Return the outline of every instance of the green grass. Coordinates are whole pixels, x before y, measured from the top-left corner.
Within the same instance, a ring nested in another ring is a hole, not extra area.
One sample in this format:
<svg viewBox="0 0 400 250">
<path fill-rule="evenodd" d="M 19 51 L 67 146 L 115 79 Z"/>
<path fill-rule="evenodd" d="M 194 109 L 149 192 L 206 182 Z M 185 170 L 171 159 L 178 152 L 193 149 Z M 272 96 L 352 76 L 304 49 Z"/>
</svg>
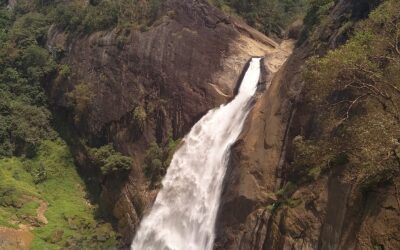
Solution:
<svg viewBox="0 0 400 250">
<path fill-rule="evenodd" d="M 18 228 L 18 226 L 9 222 L 11 217 L 8 216 L 10 216 L 10 212 L 8 211 L 4 211 L 4 210 L 0 208 L 0 226 L 3 226 L 11 228 L 16 228 L 14 229 Z"/>
<path fill-rule="evenodd" d="M 115 234 L 109 224 L 99 224 L 95 217 L 95 207 L 90 205 L 86 199 L 86 192 L 84 184 L 76 170 L 68 148 L 61 140 L 55 141 L 44 141 L 39 149 L 38 155 L 33 160 L 26 160 L 19 158 L 0 159 L 0 194 L 5 193 L 0 199 L 3 203 L 0 207 L 0 225 L 11 227 L 17 226 L 10 218 L 14 217 L 24 224 L 23 218 L 27 216 L 36 217 L 36 211 L 40 204 L 37 200 L 27 200 L 26 197 L 35 197 L 48 203 L 48 208 L 45 214 L 49 224 L 38 226 L 33 231 L 35 237 L 31 246 L 31 250 L 54 249 L 69 245 L 102 249 L 111 248 L 116 245 Z M 35 184 L 35 175 L 38 171 L 47 176 Z M 53 239 L 57 231 L 63 231 L 62 238 L 58 240 Z M 100 233 L 104 235 L 101 244 L 95 240 Z"/>
<path fill-rule="evenodd" d="M 24 204 L 20 209 L 17 209 L 17 215 L 18 217 L 27 216 L 35 217 L 37 215 L 36 211 L 40 204 L 38 201 L 29 201 L 25 203 Z"/>
</svg>

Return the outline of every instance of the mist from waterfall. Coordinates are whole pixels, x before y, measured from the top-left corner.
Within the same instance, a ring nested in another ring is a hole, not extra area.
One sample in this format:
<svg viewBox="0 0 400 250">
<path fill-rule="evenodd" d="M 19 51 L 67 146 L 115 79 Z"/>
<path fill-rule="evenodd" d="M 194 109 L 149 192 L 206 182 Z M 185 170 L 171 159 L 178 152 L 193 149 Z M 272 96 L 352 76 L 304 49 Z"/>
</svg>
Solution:
<svg viewBox="0 0 400 250">
<path fill-rule="evenodd" d="M 260 76 L 261 58 L 252 58 L 242 81 L 237 95 L 232 101 L 208 112 L 205 116 L 194 125 L 190 132 L 183 140 L 183 144 L 175 153 L 162 184 L 162 188 L 159 192 L 152 208 L 147 216 L 143 219 L 130 248 L 136 250 L 213 250 L 215 223 L 220 201 L 222 186 L 229 159 L 231 145 L 236 141 L 241 132 L 246 118 L 251 108 L 252 99 L 256 91 Z"/>
</svg>

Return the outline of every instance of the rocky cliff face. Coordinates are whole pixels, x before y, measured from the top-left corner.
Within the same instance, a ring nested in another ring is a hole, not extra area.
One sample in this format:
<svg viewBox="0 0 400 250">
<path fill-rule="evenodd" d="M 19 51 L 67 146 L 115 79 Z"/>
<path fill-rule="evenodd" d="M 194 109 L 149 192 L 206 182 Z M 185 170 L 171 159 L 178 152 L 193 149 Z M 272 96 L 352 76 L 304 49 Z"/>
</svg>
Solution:
<svg viewBox="0 0 400 250">
<path fill-rule="evenodd" d="M 225 190 L 223 191 L 219 218 L 217 224 L 218 230 L 216 244 L 216 249 L 262 249 L 264 238 L 267 232 L 262 228 L 267 226 L 268 220 L 263 217 L 271 215 L 266 208 L 276 200 L 275 191 L 279 189 L 282 184 L 282 180 L 279 168 L 284 161 L 285 153 L 285 139 L 288 132 L 287 126 L 292 118 L 294 104 L 302 84 L 297 81 L 301 63 L 304 59 L 304 54 L 296 51 L 273 77 L 270 88 L 260 97 L 248 119 L 245 129 L 241 137 L 233 147 L 231 163 L 226 177 Z"/>
<path fill-rule="evenodd" d="M 163 5 L 159 19 L 146 31 L 118 28 L 86 35 L 78 35 L 68 34 L 54 27 L 49 32 L 48 48 L 62 56 L 62 63 L 69 65 L 73 74 L 66 76 L 59 76 L 46 87 L 55 111 L 61 119 L 68 122 L 79 139 L 87 141 L 88 146 L 98 146 L 111 143 L 120 151 L 133 157 L 135 165 L 128 176 L 108 176 L 102 179 L 101 202 L 104 209 L 112 212 L 117 221 L 117 229 L 121 233 L 126 244 L 130 243 L 140 219 L 154 198 L 156 191 L 150 189 L 143 173 L 143 163 L 144 153 L 150 142 L 164 143 L 171 135 L 175 138 L 182 137 L 201 116 L 211 108 L 225 102 L 232 96 L 243 66 L 251 56 L 262 56 L 273 51 L 278 47 L 276 43 L 244 24 L 228 17 L 204 1 L 186 0 L 182 1 L 170 0 Z M 75 141 L 73 146 L 75 157 L 83 172 L 97 172 L 87 164 L 85 148 Z M 84 86 L 84 99 L 81 106 L 71 102 L 70 95 L 77 86 Z M 134 110 L 139 107 L 146 112 L 144 125 L 140 126 L 134 118 Z"/>
<path fill-rule="evenodd" d="M 296 49 L 293 54 L 279 72 L 274 76 L 270 89 L 260 97 L 253 111 L 241 138 L 233 148 L 231 169 L 226 178 L 226 182 L 217 226 L 218 232 L 215 249 L 396 249 L 400 247 L 398 239 L 399 233 L 399 209 L 397 179 L 391 184 L 382 185 L 367 193 L 360 191 L 353 181 L 356 174 L 346 167 L 335 169 L 317 180 L 302 184 L 296 188 L 290 187 L 290 182 L 295 182 L 303 177 L 301 173 L 292 173 L 290 164 L 292 140 L 296 135 L 308 133 L 313 127 L 311 118 L 313 110 L 308 110 L 302 102 L 302 83 L 300 73 L 302 65 L 309 56 L 316 54 L 324 54 L 327 50 L 335 48 L 346 41 L 347 35 L 339 28 L 348 21 L 356 22 L 365 17 L 377 1 L 338 1 L 331 9 L 329 16 L 330 22 L 319 27 L 317 41 L 309 39 Z"/>
<path fill-rule="evenodd" d="M 60 119 L 70 124 L 74 135 L 73 152 L 82 172 L 90 175 L 96 172 L 86 161 L 87 154 L 80 141 L 86 141 L 87 146 L 95 147 L 111 143 L 120 151 L 134 159 L 134 167 L 127 176 L 111 175 L 100 178 L 102 208 L 116 217 L 116 226 L 127 246 L 130 242 L 141 218 L 154 200 L 156 190 L 151 189 L 143 173 L 144 154 L 150 142 L 165 143 L 169 137 L 181 138 L 207 110 L 227 101 L 232 97 L 243 67 L 251 56 L 266 55 L 265 68 L 274 74 L 269 90 L 261 92 L 239 140 L 232 148 L 232 159 L 226 178 L 217 225 L 216 249 L 373 249 L 399 249 L 398 233 L 399 209 L 398 192 L 396 185 L 382 186 L 367 194 L 361 192 L 353 184 L 347 169 L 339 168 L 314 181 L 289 191 L 290 197 L 285 195 L 291 181 L 302 177 L 300 172 L 294 175 L 290 172 L 291 142 L 295 136 L 310 131 L 312 110 L 307 110 L 302 103 L 301 67 L 309 56 L 324 53 L 344 43 L 349 35 L 341 26 L 349 21 L 355 23 L 366 16 L 376 1 L 336 1 L 329 14 L 330 22 L 319 27 L 318 36 L 303 42 L 280 69 L 281 64 L 291 49 L 287 43 L 279 45 L 239 21 L 228 17 L 204 1 L 184 0 L 168 0 L 162 7 L 158 20 L 146 31 L 117 28 L 88 35 L 68 34 L 54 27 L 49 32 L 48 48 L 62 57 L 61 61 L 71 68 L 72 75 L 59 76 L 46 87 L 53 106 Z M 78 107 L 69 96 L 79 85 L 86 91 L 83 105 Z M 134 115 L 137 107 L 145 111 L 144 123 L 139 125 Z"/>
</svg>

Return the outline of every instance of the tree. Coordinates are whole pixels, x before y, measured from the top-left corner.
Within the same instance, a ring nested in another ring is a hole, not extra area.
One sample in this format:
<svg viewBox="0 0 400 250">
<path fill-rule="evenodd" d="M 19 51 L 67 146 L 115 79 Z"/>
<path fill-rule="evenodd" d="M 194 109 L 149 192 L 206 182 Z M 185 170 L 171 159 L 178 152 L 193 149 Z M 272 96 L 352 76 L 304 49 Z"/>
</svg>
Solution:
<svg viewBox="0 0 400 250">
<path fill-rule="evenodd" d="M 133 164 L 131 158 L 123 155 L 115 150 L 111 144 L 96 148 L 90 148 L 88 152 L 89 152 L 89 156 L 91 161 L 93 165 L 99 167 L 103 175 L 106 175 L 115 172 L 126 171 L 131 169 Z"/>
<path fill-rule="evenodd" d="M 335 167 L 336 163 L 349 164 L 359 172 L 358 183 L 365 187 L 372 187 L 376 184 L 392 180 L 394 176 L 399 175 L 400 161 L 399 154 L 400 140 L 400 84 L 399 79 L 400 73 L 400 52 L 399 48 L 400 34 L 400 1 L 388 0 L 381 4 L 376 10 L 371 13 L 369 18 L 357 26 L 354 36 L 344 45 L 338 49 L 330 52 L 326 56 L 311 58 L 304 69 L 304 100 L 309 109 L 314 111 L 315 115 L 313 119 L 314 129 L 319 134 L 313 134 L 297 142 L 294 159 L 294 165 L 307 165 L 311 168 Z M 331 156 L 326 160 L 327 155 Z"/>
<path fill-rule="evenodd" d="M 74 110 L 74 120 L 76 124 L 78 124 L 82 121 L 82 117 L 87 114 L 88 110 L 93 98 L 94 98 L 94 91 L 91 85 L 84 83 L 79 83 L 81 84 L 76 85 L 73 91 L 69 92 L 67 96 L 70 100 L 72 106 Z"/>
<path fill-rule="evenodd" d="M 147 115 L 145 110 L 142 106 L 138 106 L 134 109 L 133 114 L 133 119 L 135 123 L 139 129 L 141 131 L 145 130 L 144 129 L 147 117 Z"/>
</svg>

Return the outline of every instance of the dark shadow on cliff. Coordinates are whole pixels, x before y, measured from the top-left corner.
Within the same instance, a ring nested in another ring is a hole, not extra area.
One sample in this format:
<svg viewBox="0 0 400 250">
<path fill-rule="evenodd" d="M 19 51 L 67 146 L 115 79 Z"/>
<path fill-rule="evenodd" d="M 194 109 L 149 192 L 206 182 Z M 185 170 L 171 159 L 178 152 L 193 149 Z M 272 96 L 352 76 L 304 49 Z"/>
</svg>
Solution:
<svg viewBox="0 0 400 250">
<path fill-rule="evenodd" d="M 99 221 L 103 220 L 111 223 L 115 228 L 116 221 L 109 210 L 105 209 L 102 204 L 101 197 L 102 186 L 104 183 L 105 178 L 101 173 L 100 169 L 94 166 L 91 166 L 87 157 L 88 154 L 86 146 L 82 143 L 86 140 L 85 137 L 79 134 L 72 124 L 74 124 L 70 117 L 68 117 L 69 111 L 63 108 L 58 107 L 56 110 L 52 110 L 53 118 L 53 126 L 60 136 L 67 144 L 74 159 L 77 171 L 84 182 L 87 193 L 87 197 L 90 203 L 97 206 L 95 213 L 97 218 Z M 114 174 L 116 180 L 113 186 L 116 190 L 120 190 L 122 188 L 122 184 L 126 178 L 122 173 Z"/>
</svg>

